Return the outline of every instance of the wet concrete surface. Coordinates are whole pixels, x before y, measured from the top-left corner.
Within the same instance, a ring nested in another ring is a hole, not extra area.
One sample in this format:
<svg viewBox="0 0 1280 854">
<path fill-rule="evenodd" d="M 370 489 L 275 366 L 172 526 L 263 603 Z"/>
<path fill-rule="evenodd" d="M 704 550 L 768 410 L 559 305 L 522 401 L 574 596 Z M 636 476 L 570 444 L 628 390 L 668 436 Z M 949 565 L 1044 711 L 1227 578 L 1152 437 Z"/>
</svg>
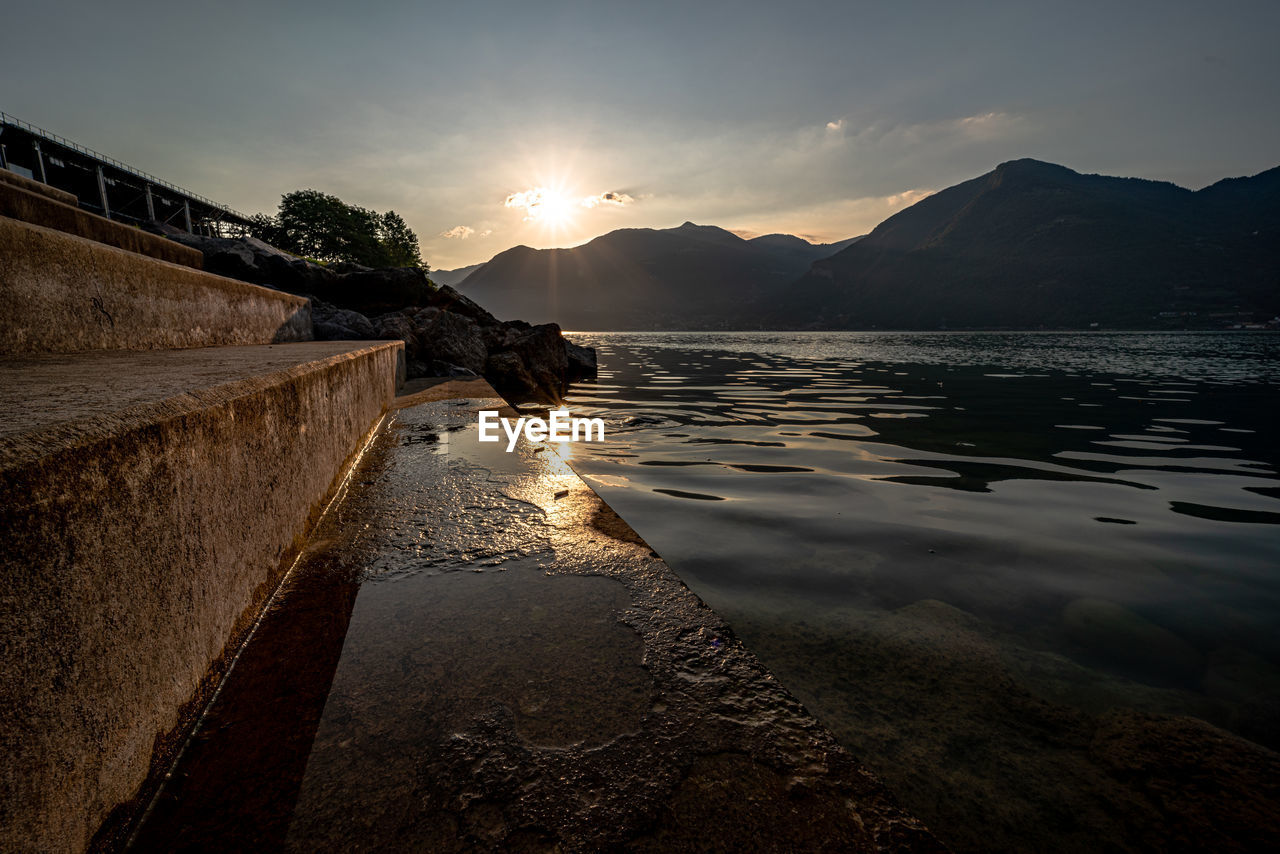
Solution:
<svg viewBox="0 0 1280 854">
<path fill-rule="evenodd" d="M 307 342 L 144 351 L 100 350 L 75 353 L 46 353 L 0 357 L 0 439 L 95 419 L 111 418 L 116 423 L 128 422 L 135 413 L 145 417 L 166 405 L 169 413 L 200 404 L 218 390 L 236 383 L 306 370 L 310 363 L 349 358 L 371 349 L 385 346 L 385 342 Z"/>
<path fill-rule="evenodd" d="M 399 409 L 356 469 L 349 493 L 321 523 L 135 837 L 135 850 L 446 851 L 784 851 L 941 850 L 941 846 L 786 692 L 650 548 L 567 467 L 568 447 L 522 443 L 513 454 L 476 441 L 476 409 L 502 407 L 501 400 L 418 401 Z"/>
</svg>

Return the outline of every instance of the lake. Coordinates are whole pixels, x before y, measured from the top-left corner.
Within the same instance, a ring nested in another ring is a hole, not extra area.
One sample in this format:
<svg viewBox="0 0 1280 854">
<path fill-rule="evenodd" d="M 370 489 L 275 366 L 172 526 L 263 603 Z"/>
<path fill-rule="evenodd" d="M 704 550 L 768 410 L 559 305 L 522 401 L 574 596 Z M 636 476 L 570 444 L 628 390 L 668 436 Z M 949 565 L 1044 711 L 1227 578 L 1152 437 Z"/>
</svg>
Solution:
<svg viewBox="0 0 1280 854">
<path fill-rule="evenodd" d="M 570 337 L 599 351 L 599 380 L 572 388 L 573 413 L 607 420 L 607 442 L 573 445 L 571 464 L 675 569 L 810 710 L 914 812 L 957 850 L 1151 850 L 1205 837 L 1201 824 L 1226 826 L 1225 848 L 1276 830 L 1276 783 L 1263 769 L 1280 746 L 1280 449 L 1280 336 L 1268 333 L 573 333 Z"/>
</svg>

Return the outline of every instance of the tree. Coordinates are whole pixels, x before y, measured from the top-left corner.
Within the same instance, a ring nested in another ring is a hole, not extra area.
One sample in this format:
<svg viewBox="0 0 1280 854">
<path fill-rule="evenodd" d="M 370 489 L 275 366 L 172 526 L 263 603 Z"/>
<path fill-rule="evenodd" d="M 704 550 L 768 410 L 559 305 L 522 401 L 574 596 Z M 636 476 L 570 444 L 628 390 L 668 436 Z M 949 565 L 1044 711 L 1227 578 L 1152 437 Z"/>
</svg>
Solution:
<svg viewBox="0 0 1280 854">
<path fill-rule="evenodd" d="M 252 219 L 251 234 L 281 249 L 324 262 L 345 261 L 371 267 L 410 266 L 426 267 L 421 258 L 417 237 L 400 216 L 393 211 L 383 214 L 344 202 L 335 196 L 309 189 L 285 194 L 281 200 L 278 213 L 274 218 L 259 214 Z"/>
<path fill-rule="evenodd" d="M 416 266 L 428 270 L 428 266 L 422 261 L 417 237 L 400 215 L 391 209 L 380 217 L 379 232 L 380 241 L 386 253 L 391 266 Z"/>
</svg>

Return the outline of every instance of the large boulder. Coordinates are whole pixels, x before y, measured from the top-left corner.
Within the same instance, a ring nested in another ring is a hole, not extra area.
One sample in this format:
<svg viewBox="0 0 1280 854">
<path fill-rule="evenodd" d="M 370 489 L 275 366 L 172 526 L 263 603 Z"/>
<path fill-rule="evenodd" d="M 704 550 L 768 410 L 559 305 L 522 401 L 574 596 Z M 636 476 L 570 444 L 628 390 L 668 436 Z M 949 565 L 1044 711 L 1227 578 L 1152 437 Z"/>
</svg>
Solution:
<svg viewBox="0 0 1280 854">
<path fill-rule="evenodd" d="M 305 294 L 318 294 L 329 299 L 329 292 L 338 276 L 324 267 L 280 250 L 254 237 L 226 238 L 207 237 L 178 232 L 166 234 L 170 239 L 201 251 L 204 256 L 204 269 L 215 274 L 294 293 Z"/>
<path fill-rule="evenodd" d="M 424 270 L 414 267 L 356 271 L 335 276 L 329 285 L 330 291 L 319 295 L 338 305 L 368 314 L 378 314 L 398 311 L 410 306 L 427 305 L 436 291 Z"/>
<path fill-rule="evenodd" d="M 372 318 L 371 322 L 376 334 L 376 338 L 383 340 L 399 340 L 405 343 L 405 356 L 408 363 L 417 359 L 419 355 L 419 348 L 418 337 L 411 318 L 405 312 L 392 312 Z"/>
<path fill-rule="evenodd" d="M 461 367 L 480 374 L 484 369 L 488 354 L 478 326 L 473 319 L 449 311 L 429 310 L 417 314 L 414 318 L 413 334 L 416 339 L 415 358 L 428 364 L 433 361 Z"/>
<path fill-rule="evenodd" d="M 519 355 L 510 351 L 489 355 L 484 367 L 484 377 L 502 396 L 515 403 L 539 399 L 543 394 L 537 382 L 529 373 Z"/>
<path fill-rule="evenodd" d="M 515 338 L 508 350 L 517 354 L 538 386 L 540 398 L 553 402 L 559 401 L 565 389 L 568 370 L 568 359 L 564 340 L 557 324 L 543 324 L 532 328 Z"/>
<path fill-rule="evenodd" d="M 521 334 L 521 330 L 516 328 L 511 324 L 500 324 L 495 326 L 486 326 L 481 329 L 483 342 L 489 352 L 500 352 L 508 349 Z"/>
<path fill-rule="evenodd" d="M 579 345 L 565 338 L 564 344 L 568 361 L 568 377 L 570 381 L 597 377 L 597 357 L 594 348 Z"/>
<path fill-rule="evenodd" d="M 369 319 L 360 313 L 337 307 L 313 297 L 310 306 L 315 340 L 374 340 L 381 337 Z"/>
<path fill-rule="evenodd" d="M 474 320 L 480 327 L 492 327 L 501 325 L 501 321 L 497 320 L 494 316 L 476 303 L 450 286 L 445 285 L 439 287 L 432 295 L 425 305 L 464 316 Z"/>
</svg>

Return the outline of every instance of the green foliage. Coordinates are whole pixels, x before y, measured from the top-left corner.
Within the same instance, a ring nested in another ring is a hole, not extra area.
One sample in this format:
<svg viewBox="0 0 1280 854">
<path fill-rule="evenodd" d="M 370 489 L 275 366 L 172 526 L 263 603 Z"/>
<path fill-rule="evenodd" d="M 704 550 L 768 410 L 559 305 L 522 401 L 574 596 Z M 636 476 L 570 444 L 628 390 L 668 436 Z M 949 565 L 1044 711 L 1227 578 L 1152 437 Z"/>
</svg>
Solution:
<svg viewBox="0 0 1280 854">
<path fill-rule="evenodd" d="M 417 237 L 400 215 L 392 210 L 381 215 L 379 222 L 379 234 L 380 242 L 390 261 L 392 266 L 414 266 L 426 268 L 420 257 L 420 250 Z"/>
<path fill-rule="evenodd" d="M 343 261 L 376 268 L 413 266 L 428 269 L 421 258 L 417 237 L 397 213 L 390 211 L 383 214 L 344 202 L 335 196 L 308 189 L 293 192 L 282 196 L 277 216 L 272 217 L 260 214 L 253 218 L 252 234 L 267 243 L 296 254 L 329 263 Z"/>
</svg>

